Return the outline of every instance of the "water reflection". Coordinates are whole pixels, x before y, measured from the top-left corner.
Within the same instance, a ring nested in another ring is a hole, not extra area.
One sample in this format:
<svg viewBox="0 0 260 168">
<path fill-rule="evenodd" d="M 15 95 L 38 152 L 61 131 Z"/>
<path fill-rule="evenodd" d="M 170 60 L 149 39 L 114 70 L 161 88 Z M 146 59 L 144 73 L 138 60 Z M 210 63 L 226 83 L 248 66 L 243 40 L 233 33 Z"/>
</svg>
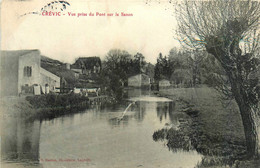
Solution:
<svg viewBox="0 0 260 168">
<path fill-rule="evenodd" d="M 136 97 L 145 96 L 150 96 L 151 94 L 149 87 L 147 88 L 140 89 L 136 88 L 130 88 L 126 90 L 127 99 L 128 98 Z"/>
<path fill-rule="evenodd" d="M 157 109 L 156 107 L 157 113 L 157 117 L 160 119 L 161 123 L 163 119 L 166 120 L 167 120 L 168 117 L 169 119 L 171 122 L 171 123 L 175 123 L 177 121 L 176 118 L 175 116 L 174 118 L 174 113 L 175 103 L 173 102 L 167 102 L 163 103 L 157 102 Z"/>
<path fill-rule="evenodd" d="M 133 104 L 130 108 L 128 108 L 122 119 L 119 119 L 125 109 L 122 107 L 118 109 L 113 109 L 115 115 L 119 115 L 109 119 L 109 123 L 112 125 L 121 125 L 119 124 L 127 125 L 129 121 L 129 120 L 133 119 L 138 122 L 142 122 L 144 120 L 146 113 L 147 113 L 153 108 L 157 109 L 156 110 L 157 117 L 159 118 L 160 123 L 175 124 L 177 124 L 178 120 L 178 117 L 174 116 L 174 111 L 175 103 L 173 102 L 157 102 L 151 103 L 150 104 L 148 100 L 146 101 L 138 101 Z M 131 101 L 127 103 L 126 102 L 125 107 L 127 107 L 127 104 L 131 104 L 132 103 Z"/>
<path fill-rule="evenodd" d="M 134 116 L 135 118 L 138 122 L 142 122 L 144 119 L 146 111 L 146 103 L 144 102 L 136 102 L 136 112 Z"/>
<path fill-rule="evenodd" d="M 151 138 L 155 130 L 163 127 L 167 124 L 177 124 L 180 117 L 175 111 L 175 103 L 168 101 L 164 102 L 160 97 L 157 102 L 153 96 L 151 101 L 138 101 L 129 108 L 120 121 L 116 117 L 121 116 L 124 111 L 131 101 L 112 107 L 103 107 L 100 105 L 96 105 L 82 113 L 64 116 L 48 120 L 30 122 L 18 119 L 12 119 L 12 121 L 6 121 L 3 123 L 5 132 L 2 136 L 2 155 L 5 161 L 24 162 L 34 162 L 38 164 L 34 167 L 97 167 L 124 167 L 128 168 L 133 167 L 160 167 L 169 168 L 173 166 L 178 167 L 193 167 L 197 162 L 201 160 L 201 156 L 193 152 L 186 152 L 180 151 L 176 153 L 172 153 L 165 148 L 163 144 L 155 142 Z M 67 162 L 63 160 L 76 160 L 72 162 Z M 87 161 L 79 163 L 78 159 Z M 46 160 L 55 160 L 51 161 L 46 162 Z"/>
<path fill-rule="evenodd" d="M 35 164 L 39 163 L 39 144 L 40 136 L 41 122 L 37 121 L 30 122 L 28 121 L 23 120 L 19 118 L 14 118 L 10 117 L 3 120 L 2 123 L 1 145 L 1 152 L 2 158 L 0 158 L 4 161 L 13 162 L 27 162 L 25 163 L 31 162 Z"/>
</svg>

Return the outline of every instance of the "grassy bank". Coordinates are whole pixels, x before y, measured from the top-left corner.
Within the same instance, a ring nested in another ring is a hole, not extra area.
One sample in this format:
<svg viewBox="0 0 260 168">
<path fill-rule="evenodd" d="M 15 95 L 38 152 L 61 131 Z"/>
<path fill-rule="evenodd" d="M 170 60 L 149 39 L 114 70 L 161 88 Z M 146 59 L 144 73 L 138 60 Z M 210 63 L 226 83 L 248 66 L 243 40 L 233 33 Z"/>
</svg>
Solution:
<svg viewBox="0 0 260 168">
<path fill-rule="evenodd" d="M 163 139 L 167 139 L 169 148 L 173 150 L 180 148 L 187 150 L 193 149 L 204 155 L 202 162 L 197 165 L 197 167 L 231 167 L 229 166 L 238 167 L 259 167 L 259 160 L 251 161 L 242 161 L 245 153 L 245 138 L 241 119 L 237 105 L 234 101 L 223 101 L 215 90 L 210 88 L 205 87 L 203 88 L 181 88 L 161 90 L 157 93 L 159 96 L 163 96 L 175 100 L 176 104 L 176 111 L 185 113 L 191 117 L 191 122 L 186 126 L 181 127 L 178 131 L 172 129 L 168 130 L 160 130 L 154 133 L 154 140 Z"/>
<path fill-rule="evenodd" d="M 89 98 L 87 97 L 76 94 L 66 94 L 62 95 L 52 94 L 48 94 L 48 95 L 28 96 L 25 98 L 35 110 L 35 113 L 29 118 L 33 119 L 37 119 L 54 118 L 62 115 L 69 114 L 81 111 L 89 107 Z"/>
<path fill-rule="evenodd" d="M 88 97 L 81 96 L 77 94 L 66 94 L 62 95 L 52 94 L 46 95 L 30 96 L 14 97 L 10 97 L 2 98 L 1 105 L 1 115 L 3 118 L 8 117 L 17 117 L 29 120 L 42 119 L 49 119 L 57 117 L 63 115 L 77 113 L 83 111 L 91 106 L 91 102 Z M 113 98 L 108 98 L 102 103 L 105 105 L 113 104 Z"/>
<path fill-rule="evenodd" d="M 245 139 L 243 129 L 242 122 L 237 105 L 234 101 L 228 102 L 230 101 L 222 101 L 219 96 L 217 92 L 213 89 L 209 88 L 182 88 L 184 89 L 179 89 L 163 90 L 159 92 L 162 95 L 178 101 L 180 105 L 179 110 L 182 110 L 190 107 L 194 110 L 198 110 L 199 114 L 197 120 L 204 127 L 201 127 L 202 131 L 206 133 L 212 139 L 216 140 L 216 137 L 220 141 L 225 141 L 238 142 L 243 143 Z"/>
</svg>

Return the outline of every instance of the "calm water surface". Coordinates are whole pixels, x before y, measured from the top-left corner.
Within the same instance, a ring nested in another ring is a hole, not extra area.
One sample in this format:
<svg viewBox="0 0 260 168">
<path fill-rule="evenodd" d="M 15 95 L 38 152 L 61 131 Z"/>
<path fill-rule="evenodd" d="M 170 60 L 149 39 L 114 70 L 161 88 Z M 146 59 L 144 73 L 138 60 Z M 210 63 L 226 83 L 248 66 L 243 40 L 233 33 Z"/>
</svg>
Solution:
<svg viewBox="0 0 260 168">
<path fill-rule="evenodd" d="M 166 123 L 171 124 L 177 124 L 178 117 L 174 115 L 174 103 L 167 99 L 148 96 L 133 97 L 129 103 L 119 105 L 114 108 L 105 108 L 101 109 L 99 105 L 94 106 L 85 112 L 43 121 L 25 122 L 16 118 L 11 121 L 5 121 L 5 126 L 6 130 L 2 139 L 2 157 L 12 163 L 5 164 L 6 167 L 15 165 L 17 167 L 26 165 L 28 167 L 82 167 L 105 168 L 125 167 L 123 168 L 142 167 L 151 168 L 155 167 L 168 168 L 191 168 L 201 161 L 201 155 L 194 151 L 185 152 L 180 150 L 176 152 L 169 151 L 164 142 L 154 142 L 152 136 L 155 131 L 163 128 Z M 120 122 L 117 118 L 122 115 L 125 109 L 132 101 L 137 101 L 129 107 L 129 108 Z"/>
</svg>

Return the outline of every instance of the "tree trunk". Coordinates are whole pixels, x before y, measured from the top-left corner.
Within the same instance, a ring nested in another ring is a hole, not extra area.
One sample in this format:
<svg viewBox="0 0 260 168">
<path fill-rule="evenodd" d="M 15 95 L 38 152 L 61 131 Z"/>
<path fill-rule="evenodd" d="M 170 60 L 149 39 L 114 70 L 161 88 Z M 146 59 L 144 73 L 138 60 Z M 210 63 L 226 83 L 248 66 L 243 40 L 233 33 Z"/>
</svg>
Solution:
<svg viewBox="0 0 260 168">
<path fill-rule="evenodd" d="M 239 43 L 242 36 L 242 34 L 235 34 L 230 31 L 225 35 L 225 41 L 223 41 L 217 37 L 213 37 L 209 38 L 206 46 L 207 52 L 213 54 L 216 59 L 220 62 L 228 77 L 231 85 L 231 91 L 239 107 L 240 113 L 242 120 L 244 131 L 246 143 L 248 157 L 252 158 L 254 157 L 258 157 L 258 144 L 257 123 L 256 125 L 257 119 L 257 114 L 253 111 L 257 109 L 256 108 L 258 102 L 255 102 L 250 99 L 250 96 L 256 96 L 248 93 L 252 93 L 252 88 L 246 82 L 247 78 L 245 77 L 250 74 L 245 75 L 245 70 L 246 62 L 251 59 L 245 60 L 245 56 L 241 55 L 242 51 L 239 47 Z"/>
<path fill-rule="evenodd" d="M 256 113 L 252 110 L 254 110 L 250 105 L 248 98 L 247 94 L 246 96 L 246 91 L 242 85 L 241 82 L 242 84 L 241 80 L 232 78 L 231 79 L 230 81 L 231 83 L 232 92 L 239 107 L 240 113 L 241 116 L 244 129 L 245 138 L 246 142 L 247 152 L 248 157 L 252 158 L 253 157 L 258 157 L 258 141 L 257 126 L 256 121 L 257 123 Z"/>
<path fill-rule="evenodd" d="M 246 139 L 247 153 L 250 158 L 253 157 L 258 157 L 258 139 L 257 130 L 257 126 L 255 122 L 255 115 L 254 113 L 247 104 L 241 104 L 239 105 L 240 113 L 241 115 L 244 128 L 245 138 Z"/>
</svg>

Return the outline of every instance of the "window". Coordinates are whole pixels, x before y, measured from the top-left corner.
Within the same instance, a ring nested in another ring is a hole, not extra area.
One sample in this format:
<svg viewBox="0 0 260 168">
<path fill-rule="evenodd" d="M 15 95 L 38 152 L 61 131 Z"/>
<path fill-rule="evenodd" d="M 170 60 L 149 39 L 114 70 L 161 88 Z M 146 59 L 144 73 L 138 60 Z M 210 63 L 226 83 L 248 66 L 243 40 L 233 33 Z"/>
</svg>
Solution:
<svg viewBox="0 0 260 168">
<path fill-rule="evenodd" d="M 25 66 L 24 69 L 24 76 L 27 77 L 31 77 L 32 75 L 32 67 L 30 66 Z"/>
</svg>

